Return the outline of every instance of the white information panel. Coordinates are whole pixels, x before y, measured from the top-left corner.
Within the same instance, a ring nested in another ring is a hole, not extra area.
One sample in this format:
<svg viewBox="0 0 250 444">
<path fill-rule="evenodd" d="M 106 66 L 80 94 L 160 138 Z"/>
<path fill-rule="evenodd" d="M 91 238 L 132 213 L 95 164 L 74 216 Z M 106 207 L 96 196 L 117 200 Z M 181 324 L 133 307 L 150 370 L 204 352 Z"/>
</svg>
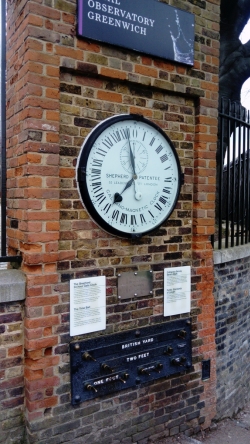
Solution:
<svg viewBox="0 0 250 444">
<path fill-rule="evenodd" d="M 106 280 L 105 276 L 95 277 L 70 280 L 70 335 L 72 336 L 89 333 L 106 329 Z"/>
<path fill-rule="evenodd" d="M 176 267 L 164 269 L 164 316 L 168 316 L 190 312 L 191 306 L 191 270 L 190 266 L 184 266 L 182 267 Z"/>
</svg>

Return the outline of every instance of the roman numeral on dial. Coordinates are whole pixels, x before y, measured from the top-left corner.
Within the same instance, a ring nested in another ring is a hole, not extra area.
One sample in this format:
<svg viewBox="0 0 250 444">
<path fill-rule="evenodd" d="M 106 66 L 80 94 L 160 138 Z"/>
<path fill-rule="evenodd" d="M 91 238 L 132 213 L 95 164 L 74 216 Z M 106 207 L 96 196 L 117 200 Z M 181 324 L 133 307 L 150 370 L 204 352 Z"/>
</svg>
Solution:
<svg viewBox="0 0 250 444">
<path fill-rule="evenodd" d="M 164 187 L 163 192 L 163 193 L 170 194 L 171 193 L 171 189 L 173 188 L 169 187 Z"/>
<path fill-rule="evenodd" d="M 96 196 L 96 201 L 99 202 L 99 206 L 103 201 L 104 203 L 105 198 L 106 200 L 106 195 L 105 197 L 103 192 L 97 195 Z"/>
<path fill-rule="evenodd" d="M 131 225 L 136 225 L 137 224 L 136 220 L 136 216 L 135 215 L 131 215 Z"/>
<path fill-rule="evenodd" d="M 160 211 L 162 211 L 162 207 L 158 204 L 160 203 L 157 203 L 154 205 L 155 207 L 156 208 Z"/>
<path fill-rule="evenodd" d="M 162 196 L 159 198 L 159 202 L 160 202 L 164 205 L 165 205 L 167 201 L 164 196 Z"/>
<path fill-rule="evenodd" d="M 106 137 L 106 140 L 105 138 L 103 142 L 102 140 L 102 144 L 105 145 L 109 150 L 113 145 L 113 144 L 112 140 L 108 137 Z"/>
<path fill-rule="evenodd" d="M 97 154 L 102 156 L 105 157 L 105 156 L 107 153 L 108 152 L 102 149 L 100 147 L 96 153 Z"/>
<path fill-rule="evenodd" d="M 162 151 L 163 147 L 162 145 L 159 145 L 157 149 L 156 147 L 156 150 L 155 150 L 158 155 L 161 151 Z"/>
<path fill-rule="evenodd" d="M 111 134 L 111 136 L 113 139 L 115 143 L 117 143 L 121 141 L 121 137 L 119 131 L 115 131 L 115 132 Z"/>
<path fill-rule="evenodd" d="M 105 213 L 106 215 L 108 213 L 111 207 L 111 204 L 106 204 L 103 209 L 103 210 Z"/>
<path fill-rule="evenodd" d="M 161 162 L 163 163 L 168 160 L 168 158 L 167 154 L 164 154 L 164 155 L 160 157 Z"/>
<path fill-rule="evenodd" d="M 117 221 L 118 219 L 119 214 L 119 210 L 114 210 L 112 215 L 112 219 Z"/>
<path fill-rule="evenodd" d="M 146 222 L 145 218 L 143 214 L 140 214 L 140 219 L 142 224 L 145 223 L 146 223 Z"/>
<path fill-rule="evenodd" d="M 102 188 L 101 182 L 93 182 L 92 185 L 93 189 L 95 193 L 101 190 Z"/>
<path fill-rule="evenodd" d="M 132 130 L 133 138 L 137 138 L 137 129 L 133 128 L 135 129 Z"/>
<path fill-rule="evenodd" d="M 127 224 L 127 214 L 123 213 L 122 212 L 120 219 L 120 223 L 123 224 Z"/>
<path fill-rule="evenodd" d="M 102 167 L 103 161 L 103 159 L 93 159 L 93 167 Z"/>
</svg>

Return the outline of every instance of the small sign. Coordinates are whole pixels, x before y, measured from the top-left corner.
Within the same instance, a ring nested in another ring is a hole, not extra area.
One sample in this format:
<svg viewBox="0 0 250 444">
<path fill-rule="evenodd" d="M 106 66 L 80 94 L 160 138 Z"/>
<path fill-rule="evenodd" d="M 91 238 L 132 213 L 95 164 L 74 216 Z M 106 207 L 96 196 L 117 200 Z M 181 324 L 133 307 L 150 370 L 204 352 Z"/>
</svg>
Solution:
<svg viewBox="0 0 250 444">
<path fill-rule="evenodd" d="M 184 266 L 182 267 L 176 267 L 164 269 L 164 316 L 168 316 L 180 314 L 185 313 L 189 313 L 191 308 L 191 271 L 190 266 Z"/>
<path fill-rule="evenodd" d="M 145 296 L 152 294 L 153 287 L 152 272 L 150 271 L 143 271 L 139 272 L 125 272 L 118 275 L 118 299 L 126 299 Z"/>
<path fill-rule="evenodd" d="M 202 363 L 202 380 L 205 380 L 210 379 L 210 373 L 211 363 L 210 359 L 206 360 L 203 360 Z"/>
<path fill-rule="evenodd" d="M 70 336 L 74 336 L 106 329 L 106 279 L 104 275 L 99 277 L 95 277 L 70 280 Z"/>
<path fill-rule="evenodd" d="M 193 65 L 194 59 L 194 15 L 188 12 L 175 8 L 157 0 L 78 0 L 78 35 L 87 38 L 108 43 L 166 59 L 175 61 L 189 65 Z"/>
</svg>

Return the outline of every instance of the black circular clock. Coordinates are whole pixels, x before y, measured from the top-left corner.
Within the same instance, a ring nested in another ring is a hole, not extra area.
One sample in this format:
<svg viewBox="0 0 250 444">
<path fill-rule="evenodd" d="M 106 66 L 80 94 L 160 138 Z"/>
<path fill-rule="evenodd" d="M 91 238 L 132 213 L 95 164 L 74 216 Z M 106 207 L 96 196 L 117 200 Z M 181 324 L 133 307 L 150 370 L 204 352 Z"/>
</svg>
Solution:
<svg viewBox="0 0 250 444">
<path fill-rule="evenodd" d="M 83 144 L 77 161 L 77 177 L 78 189 L 83 203 L 91 217 L 101 228 L 114 235 L 129 238 L 142 236 L 160 226 L 170 215 L 175 207 L 180 192 L 181 172 L 179 160 L 173 144 L 161 128 L 141 115 L 128 114 L 111 117 L 97 125 L 90 133 Z"/>
</svg>

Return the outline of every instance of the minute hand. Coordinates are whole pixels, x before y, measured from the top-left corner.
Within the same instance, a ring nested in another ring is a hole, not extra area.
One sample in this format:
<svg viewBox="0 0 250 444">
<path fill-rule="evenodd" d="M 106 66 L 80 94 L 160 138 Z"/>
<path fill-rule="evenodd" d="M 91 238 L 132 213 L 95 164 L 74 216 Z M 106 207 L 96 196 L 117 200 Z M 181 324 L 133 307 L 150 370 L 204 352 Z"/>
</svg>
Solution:
<svg viewBox="0 0 250 444">
<path fill-rule="evenodd" d="M 130 154 L 130 158 L 133 171 L 134 174 L 133 175 L 135 190 L 135 199 L 137 200 L 141 200 L 142 196 L 141 192 L 139 190 L 136 182 L 137 176 L 135 169 L 135 160 L 131 147 L 131 143 L 129 138 L 128 137 L 129 142 Z"/>
<path fill-rule="evenodd" d="M 133 173 L 135 177 L 134 178 L 136 179 L 137 177 L 136 174 L 135 169 L 135 165 L 134 156 L 132 151 L 130 139 L 128 139 L 129 143 L 130 155 L 130 159 L 133 171 Z"/>
</svg>

